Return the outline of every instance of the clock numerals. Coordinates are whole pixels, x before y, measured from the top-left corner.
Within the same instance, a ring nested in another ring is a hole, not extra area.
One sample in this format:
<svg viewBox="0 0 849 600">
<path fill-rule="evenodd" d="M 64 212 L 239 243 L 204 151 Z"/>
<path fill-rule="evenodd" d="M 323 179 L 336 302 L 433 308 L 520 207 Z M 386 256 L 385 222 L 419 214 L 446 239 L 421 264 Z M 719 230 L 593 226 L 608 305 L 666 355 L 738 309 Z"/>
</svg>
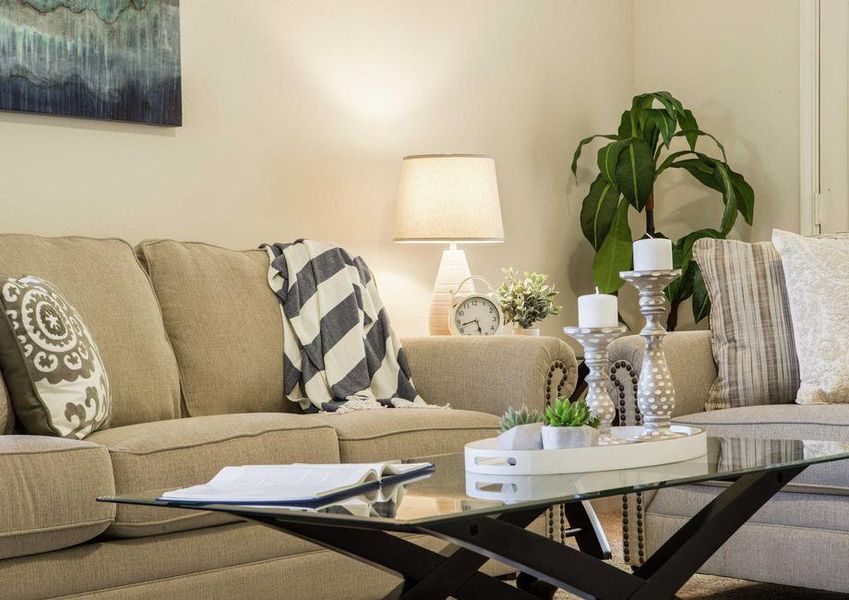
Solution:
<svg viewBox="0 0 849 600">
<path fill-rule="evenodd" d="M 454 327 L 459 334 L 472 336 L 483 335 L 495 335 L 500 327 L 500 314 L 492 301 L 486 298 L 475 297 L 462 301 L 456 308 L 454 315 Z"/>
</svg>

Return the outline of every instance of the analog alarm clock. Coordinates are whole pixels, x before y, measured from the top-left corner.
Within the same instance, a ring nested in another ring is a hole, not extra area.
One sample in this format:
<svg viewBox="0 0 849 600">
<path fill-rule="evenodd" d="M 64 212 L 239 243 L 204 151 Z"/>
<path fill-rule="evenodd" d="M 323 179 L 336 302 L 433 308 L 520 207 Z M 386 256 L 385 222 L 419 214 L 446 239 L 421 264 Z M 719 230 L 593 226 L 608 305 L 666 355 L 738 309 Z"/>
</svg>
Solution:
<svg viewBox="0 0 849 600">
<path fill-rule="evenodd" d="M 458 290 L 462 290 L 464 284 L 470 280 L 479 280 L 485 283 L 489 289 L 489 293 L 465 292 L 452 292 L 452 306 L 449 312 L 449 328 L 452 335 L 474 336 L 483 335 L 494 335 L 500 331 L 503 321 L 503 314 L 496 296 L 488 282 L 481 277 L 474 276 L 464 279 L 458 286 Z"/>
</svg>

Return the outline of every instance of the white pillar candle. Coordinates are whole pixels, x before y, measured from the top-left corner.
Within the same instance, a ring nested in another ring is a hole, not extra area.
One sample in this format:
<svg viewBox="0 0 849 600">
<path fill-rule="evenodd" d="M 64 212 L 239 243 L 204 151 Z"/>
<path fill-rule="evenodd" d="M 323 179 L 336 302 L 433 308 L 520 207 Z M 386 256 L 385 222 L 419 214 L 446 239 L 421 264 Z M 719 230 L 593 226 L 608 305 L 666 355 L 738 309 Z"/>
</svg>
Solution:
<svg viewBox="0 0 849 600">
<path fill-rule="evenodd" d="M 582 295 L 578 299 L 579 327 L 584 328 L 595 328 L 614 327 L 618 326 L 618 304 L 616 296 L 604 294 L 600 294 L 597 289 L 595 294 Z"/>
<path fill-rule="evenodd" d="M 638 240 L 633 243 L 633 251 L 634 271 L 640 271 L 669 270 L 673 268 L 672 242 L 668 239 L 662 238 L 651 238 Z"/>
</svg>

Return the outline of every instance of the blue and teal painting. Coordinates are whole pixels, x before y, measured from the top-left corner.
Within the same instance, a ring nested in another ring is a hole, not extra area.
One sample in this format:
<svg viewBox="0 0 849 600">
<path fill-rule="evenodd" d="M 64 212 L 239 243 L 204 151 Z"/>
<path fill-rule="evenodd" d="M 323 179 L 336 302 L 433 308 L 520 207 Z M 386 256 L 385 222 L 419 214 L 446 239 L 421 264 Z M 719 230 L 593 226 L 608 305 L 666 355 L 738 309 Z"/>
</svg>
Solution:
<svg viewBox="0 0 849 600">
<path fill-rule="evenodd" d="M 176 126 L 182 123 L 179 0 L 0 0 L 0 110 L 6 110 Z"/>
</svg>

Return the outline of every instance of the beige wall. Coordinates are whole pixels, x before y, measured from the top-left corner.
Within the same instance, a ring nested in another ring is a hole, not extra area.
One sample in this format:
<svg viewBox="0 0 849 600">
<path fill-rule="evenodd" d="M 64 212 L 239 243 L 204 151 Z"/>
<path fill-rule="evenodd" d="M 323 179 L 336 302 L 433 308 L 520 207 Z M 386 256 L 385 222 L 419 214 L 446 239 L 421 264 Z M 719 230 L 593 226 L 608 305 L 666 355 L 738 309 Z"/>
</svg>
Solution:
<svg viewBox="0 0 849 600">
<path fill-rule="evenodd" d="M 385 300 L 401 334 L 425 333 L 430 290 L 440 256 L 437 246 L 392 245 L 393 210 L 401 157 L 408 153 L 469 152 L 493 154 L 498 166 L 507 243 L 467 249 L 473 271 L 496 281 L 503 265 L 549 272 L 564 290 L 565 316 L 548 324 L 550 334 L 576 319 L 573 294 L 589 287 L 588 252 L 577 227 L 577 192 L 566 195 L 568 166 L 573 146 L 583 134 L 607 127 L 631 92 L 631 3 L 548 0 L 495 2 L 490 0 L 281 2 L 277 0 L 253 0 L 249 3 L 214 1 L 181 3 L 185 126 L 177 129 L 0 113 L 0 203 L 3 230 L 55 234 L 116 235 L 134 241 L 151 237 L 199 239 L 236 247 L 307 237 L 337 241 L 364 255 L 379 275 Z"/>
<path fill-rule="evenodd" d="M 749 240 L 768 240 L 774 227 L 798 232 L 800 224 L 799 195 L 799 5 L 797 0 L 715 0 L 703 3 L 693 0 L 634 0 L 634 81 L 636 91 L 669 90 L 694 112 L 701 128 L 715 135 L 725 146 L 730 165 L 747 179 L 756 193 L 754 227 L 739 220 L 732 237 Z M 695 229 L 719 226 L 722 208 L 720 194 L 704 189 L 687 174 L 671 170 L 663 173 L 655 188 L 658 229 L 675 238 Z M 700 141 L 697 149 L 716 155 L 717 149 L 708 141 Z M 682 309 L 682 327 L 687 327 L 692 321 L 689 304 Z"/>
<path fill-rule="evenodd" d="M 425 333 L 428 296 L 439 258 L 438 247 L 391 244 L 393 207 L 401 156 L 413 152 L 476 152 L 493 154 L 497 160 L 507 240 L 503 245 L 471 246 L 467 249 L 473 271 L 496 281 L 504 265 L 549 272 L 563 289 L 564 316 L 548 321 L 545 331 L 552 334 L 576 319 L 574 296 L 590 288 L 590 252 L 576 224 L 583 192 L 566 174 L 574 145 L 585 134 L 612 129 L 632 92 L 668 88 L 694 110 L 702 126 L 724 140 L 731 164 L 749 179 L 757 194 L 755 227 L 737 226 L 736 237 L 766 240 L 773 227 L 798 230 L 798 80 L 799 58 L 798 5 L 794 0 L 718 1 L 635 0 L 606 2 L 550 0 L 402 2 L 384 1 L 288 2 L 253 0 L 248 11 L 241 2 L 183 2 L 182 15 L 185 126 L 177 129 L 0 113 L 0 203 L 3 230 L 58 234 L 117 235 L 133 241 L 148 237 L 200 239 L 236 247 L 303 236 L 334 240 L 363 254 L 379 275 L 385 299 L 401 334 Z M 670 172 L 657 185 L 658 226 L 672 236 L 718 223 L 720 198 Z"/>
<path fill-rule="evenodd" d="M 717 136 L 724 143 L 731 166 L 744 175 L 756 193 L 755 222 L 751 229 L 740 220 L 733 236 L 756 240 L 769 239 L 773 227 L 799 231 L 799 5 L 797 0 L 714 0 L 706 3 L 693 0 L 635 0 L 634 41 L 635 88 L 639 90 L 668 89 L 694 111 L 701 127 Z M 666 172 L 659 181 L 655 195 L 659 206 L 658 225 L 675 237 L 700 227 L 718 227 L 722 210 L 721 196 L 693 182 L 688 174 Z M 716 150 L 709 141 L 699 141 L 699 147 L 715 155 Z"/>
</svg>

